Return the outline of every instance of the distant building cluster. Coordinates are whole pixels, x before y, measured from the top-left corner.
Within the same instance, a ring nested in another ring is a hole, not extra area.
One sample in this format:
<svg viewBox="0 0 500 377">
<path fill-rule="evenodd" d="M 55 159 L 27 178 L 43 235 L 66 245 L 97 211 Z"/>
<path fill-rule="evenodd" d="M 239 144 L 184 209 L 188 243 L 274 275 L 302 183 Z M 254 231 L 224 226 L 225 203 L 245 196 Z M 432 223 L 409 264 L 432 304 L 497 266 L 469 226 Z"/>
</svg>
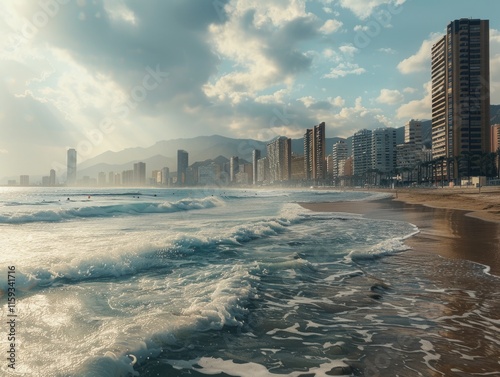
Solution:
<svg viewBox="0 0 500 377">
<path fill-rule="evenodd" d="M 66 186 L 150 186 L 175 187 L 215 185 L 219 186 L 278 185 L 290 186 L 319 185 L 340 186 L 438 184 L 444 185 L 463 184 L 473 176 L 500 177 L 500 124 L 490 126 L 489 20 L 461 19 L 450 22 L 445 35 L 432 46 L 431 56 L 432 107 L 431 145 L 425 145 L 423 138 L 423 126 L 421 121 L 412 119 L 404 125 L 404 143 L 398 143 L 396 129 L 388 127 L 371 130 L 365 129 L 359 130 L 346 139 L 341 139 L 327 151 L 325 121 L 306 130 L 303 137 L 303 154 L 292 154 L 292 139 L 282 136 L 268 142 L 265 150 L 252 150 L 251 161 L 244 160 L 249 156 L 220 156 L 213 160 L 189 164 L 189 151 L 177 150 L 177 170 L 171 173 L 168 167 L 152 171 L 148 178 L 146 163 L 135 162 L 130 170 L 119 172 L 100 172 L 96 178 L 87 176 L 77 178 L 77 152 L 74 148 L 67 151 Z M 50 175 L 42 178 L 42 186 L 57 186 L 56 171 L 51 170 Z M 30 185 L 29 176 L 21 174 L 19 183 L 22 187 Z M 17 181 L 9 181 L 9 185 L 16 185 Z"/>
</svg>

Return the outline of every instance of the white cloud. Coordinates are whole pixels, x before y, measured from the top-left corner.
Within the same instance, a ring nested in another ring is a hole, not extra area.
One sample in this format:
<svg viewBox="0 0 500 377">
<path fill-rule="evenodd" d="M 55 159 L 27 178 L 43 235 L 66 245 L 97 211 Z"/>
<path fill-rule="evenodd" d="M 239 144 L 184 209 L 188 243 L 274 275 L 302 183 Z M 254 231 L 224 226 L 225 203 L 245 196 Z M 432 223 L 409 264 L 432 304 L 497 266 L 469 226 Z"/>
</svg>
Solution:
<svg viewBox="0 0 500 377">
<path fill-rule="evenodd" d="M 403 91 L 405 93 L 412 94 L 416 92 L 417 90 L 416 88 L 408 87 L 404 88 Z"/>
<path fill-rule="evenodd" d="M 366 72 L 366 70 L 355 63 L 351 63 L 348 62 L 339 64 L 336 68 L 331 69 L 330 73 L 327 74 L 322 77 L 326 78 L 330 78 L 334 79 L 347 76 L 348 75 L 360 75 Z"/>
<path fill-rule="evenodd" d="M 379 48 L 378 51 L 383 53 L 390 54 L 396 54 L 396 50 L 395 50 L 391 48 Z"/>
<path fill-rule="evenodd" d="M 346 58 L 350 59 L 354 57 L 355 53 L 356 53 L 360 50 L 351 44 L 340 46 L 339 49 Z"/>
<path fill-rule="evenodd" d="M 298 101 L 302 102 L 306 108 L 314 109 L 329 110 L 335 107 L 343 107 L 345 104 L 345 100 L 340 96 L 334 97 L 328 97 L 326 101 L 316 99 L 312 96 L 306 96 L 298 99 Z"/>
<path fill-rule="evenodd" d="M 392 105 L 402 102 L 404 100 L 404 96 L 397 90 L 382 89 L 379 96 L 376 100 L 378 102 L 383 104 Z"/>
<path fill-rule="evenodd" d="M 430 38 L 423 41 L 417 53 L 405 59 L 399 63 L 397 67 L 400 72 L 404 74 L 407 74 L 429 70 L 430 68 L 431 51 L 432 45 L 436 43 L 438 39 L 442 37 L 442 34 L 436 33 L 432 33 Z"/>
<path fill-rule="evenodd" d="M 343 26 L 343 22 L 334 19 L 330 19 L 325 22 L 323 26 L 319 29 L 322 33 L 327 34 L 331 34 L 338 30 Z"/>
<path fill-rule="evenodd" d="M 263 95 L 255 98 L 255 102 L 260 103 L 262 103 L 283 104 L 285 99 L 289 94 L 289 90 L 285 89 L 282 89 L 277 91 L 270 95 Z"/>
<path fill-rule="evenodd" d="M 362 97 L 356 98 L 354 107 L 344 107 L 337 113 L 332 115 L 329 122 L 338 130 L 337 135 L 341 137 L 346 137 L 351 136 L 354 131 L 365 128 L 370 129 L 387 126 L 391 126 L 390 122 L 383 114 L 381 109 L 375 108 L 366 108 L 362 103 Z"/>
<path fill-rule="evenodd" d="M 340 0 L 340 5 L 344 8 L 348 9 L 354 13 L 357 17 L 363 20 L 371 16 L 378 7 L 382 6 L 386 6 L 389 10 L 390 13 L 396 13 L 397 7 L 403 4 L 406 0 Z"/>
<path fill-rule="evenodd" d="M 0 154 L 8 154 L 9 153 L 8 150 L 4 149 L 0 149 Z"/>
<path fill-rule="evenodd" d="M 422 99 L 418 100 L 414 100 L 407 103 L 399 107 L 397 111 L 397 118 L 402 119 L 431 119 L 431 109 L 432 87 L 432 82 L 430 81 L 424 85 L 425 95 Z"/>
<path fill-rule="evenodd" d="M 328 98 L 330 102 L 331 103 L 336 107 L 343 107 L 345 104 L 345 100 L 340 96 L 338 96 L 334 98 Z"/>
<path fill-rule="evenodd" d="M 210 28 L 211 36 L 217 52 L 226 59 L 235 63 L 232 71 L 213 78 L 211 82 L 204 85 L 204 93 L 209 97 L 224 101 L 229 100 L 233 103 L 239 103 L 243 100 L 257 96 L 259 92 L 275 85 L 284 85 L 289 86 L 293 83 L 295 75 L 307 69 L 311 63 L 313 58 L 306 53 L 299 50 L 296 46 L 299 41 L 314 37 L 319 32 L 315 16 L 306 12 L 304 1 L 300 0 L 273 0 L 265 3 L 254 0 L 235 0 L 225 7 L 229 17 L 224 24 L 214 25 Z M 265 101 L 270 98 L 261 97 L 259 101 Z"/>
<path fill-rule="evenodd" d="M 357 25 L 354 27 L 354 31 L 361 31 L 365 32 L 369 30 L 369 27 L 365 25 Z"/>
</svg>

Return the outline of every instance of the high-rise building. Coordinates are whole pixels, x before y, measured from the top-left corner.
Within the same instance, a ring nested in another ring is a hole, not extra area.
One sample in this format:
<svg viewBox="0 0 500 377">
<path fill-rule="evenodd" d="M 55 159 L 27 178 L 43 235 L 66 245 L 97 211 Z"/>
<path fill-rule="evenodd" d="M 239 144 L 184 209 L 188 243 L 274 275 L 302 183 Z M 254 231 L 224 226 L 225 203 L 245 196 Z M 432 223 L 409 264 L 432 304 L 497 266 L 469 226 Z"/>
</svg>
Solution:
<svg viewBox="0 0 500 377">
<path fill-rule="evenodd" d="M 134 171 L 132 170 L 127 170 L 122 172 L 122 184 L 125 186 L 133 186 L 135 182 L 134 181 Z"/>
<path fill-rule="evenodd" d="M 444 168 L 437 170 L 448 176 L 448 167 L 450 167 L 450 177 L 457 179 L 462 176 L 479 175 L 479 167 L 471 163 L 473 157 L 489 151 L 490 147 L 490 96 L 489 85 L 490 79 L 489 56 L 489 21 L 476 19 L 461 19 L 450 22 L 447 27 L 447 33 L 437 42 L 432 47 L 432 153 L 434 159 L 441 159 Z"/>
<path fill-rule="evenodd" d="M 29 175 L 20 175 L 20 186 L 29 186 Z"/>
<path fill-rule="evenodd" d="M 383 173 L 387 173 L 393 171 L 396 166 L 396 128 L 379 128 L 372 131 L 372 149 L 371 154 L 372 158 L 371 169 L 375 169 Z"/>
<path fill-rule="evenodd" d="M 274 182 L 287 181 L 291 179 L 291 139 L 283 136 L 278 138 L 267 144 L 267 156 L 269 164 L 269 181 Z"/>
<path fill-rule="evenodd" d="M 262 158 L 260 158 L 257 162 L 257 171 L 258 181 L 256 181 L 260 183 L 269 181 L 269 165 L 267 156 Z"/>
<path fill-rule="evenodd" d="M 253 185 L 256 185 L 259 180 L 258 177 L 258 169 L 257 162 L 261 157 L 261 151 L 256 149 L 257 150 L 253 150 L 252 154 L 253 174 Z"/>
<path fill-rule="evenodd" d="M 230 159 L 230 182 L 236 182 L 236 175 L 239 171 L 239 158 L 236 156 L 232 156 Z"/>
<path fill-rule="evenodd" d="M 53 169 L 50 170 L 49 181 L 49 185 L 52 186 L 56 186 L 56 171 Z"/>
<path fill-rule="evenodd" d="M 177 186 L 182 186 L 186 185 L 187 181 L 188 158 L 188 152 L 187 152 L 183 150 L 178 150 L 177 153 Z"/>
<path fill-rule="evenodd" d="M 98 175 L 98 185 L 101 186 L 105 186 L 106 184 L 106 173 L 104 172 L 99 172 Z"/>
<path fill-rule="evenodd" d="M 164 167 L 161 171 L 161 182 L 162 186 L 169 186 L 170 184 L 170 172 L 168 167 Z"/>
<path fill-rule="evenodd" d="M 77 153 L 75 149 L 69 149 L 67 152 L 67 176 L 66 185 L 68 186 L 72 186 L 76 185 L 77 175 Z"/>
<path fill-rule="evenodd" d="M 372 131 L 364 129 L 355 133 L 352 138 L 352 155 L 353 159 L 352 164 L 353 175 L 360 176 L 366 173 L 372 166 Z"/>
<path fill-rule="evenodd" d="M 326 178 L 326 158 L 325 135 L 325 122 L 323 122 L 311 129 L 307 129 L 304 135 L 304 152 L 306 179 L 321 180 Z"/>
<path fill-rule="evenodd" d="M 405 130 L 405 136 L 404 143 L 396 146 L 396 165 L 403 173 L 406 172 L 406 177 L 417 176 L 418 172 L 418 163 L 424 161 L 422 138 L 422 125 L 421 121 L 412 119 L 405 124 L 404 132 Z M 405 180 L 405 174 L 402 174 L 403 180 Z M 417 174 L 413 173 L 417 172 Z"/>
<path fill-rule="evenodd" d="M 113 186 L 115 183 L 115 175 L 113 171 L 112 171 L 108 173 L 108 185 Z"/>
<path fill-rule="evenodd" d="M 146 182 L 146 164 L 143 162 L 137 162 L 139 163 L 134 163 L 133 167 L 134 169 L 134 181 L 135 185 L 142 186 L 144 186 Z"/>
<path fill-rule="evenodd" d="M 333 145 L 332 152 L 332 177 L 334 180 L 343 175 L 341 171 L 341 167 L 344 163 L 347 157 L 347 145 L 345 141 L 341 140 Z"/>
<path fill-rule="evenodd" d="M 496 153 L 497 151 L 500 147 L 500 124 L 496 124 L 491 127 L 491 152 L 492 152 Z"/>
<path fill-rule="evenodd" d="M 407 143 L 414 144 L 416 147 L 421 149 L 422 145 L 422 125 L 421 121 L 412 119 L 405 124 L 404 132 L 405 130 L 404 142 Z"/>
</svg>

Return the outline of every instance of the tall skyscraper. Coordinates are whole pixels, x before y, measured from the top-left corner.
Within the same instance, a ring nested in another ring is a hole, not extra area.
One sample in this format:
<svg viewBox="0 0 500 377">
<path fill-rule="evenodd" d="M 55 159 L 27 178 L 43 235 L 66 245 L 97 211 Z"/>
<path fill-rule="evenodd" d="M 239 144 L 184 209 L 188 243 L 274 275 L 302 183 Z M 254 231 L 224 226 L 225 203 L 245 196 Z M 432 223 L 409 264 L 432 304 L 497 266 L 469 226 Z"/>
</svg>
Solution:
<svg viewBox="0 0 500 377">
<path fill-rule="evenodd" d="M 334 180 L 341 176 L 341 166 L 347 158 L 347 144 L 342 139 L 333 145 L 332 152 L 332 177 Z"/>
<path fill-rule="evenodd" d="M 164 186 L 169 186 L 170 178 L 170 172 L 168 167 L 165 167 L 161 169 L 161 184 Z"/>
<path fill-rule="evenodd" d="M 236 182 L 236 175 L 239 171 L 239 158 L 236 156 L 232 156 L 230 159 L 230 182 Z"/>
<path fill-rule="evenodd" d="M 177 186 L 182 186 L 186 185 L 187 181 L 188 156 L 188 152 L 187 152 L 183 150 L 178 150 L 177 153 Z"/>
<path fill-rule="evenodd" d="M 269 181 L 274 182 L 287 181 L 291 179 L 291 139 L 282 136 L 267 144 L 267 156 L 269 164 Z"/>
<path fill-rule="evenodd" d="M 29 175 L 20 175 L 20 186 L 29 186 Z"/>
<path fill-rule="evenodd" d="M 323 122 L 311 129 L 307 129 L 304 135 L 304 152 L 306 179 L 319 180 L 326 178 L 326 158 L 325 135 L 325 122 Z"/>
<path fill-rule="evenodd" d="M 49 185 L 52 186 L 56 186 L 56 171 L 53 169 L 50 170 L 49 181 Z"/>
<path fill-rule="evenodd" d="M 134 181 L 135 185 L 142 186 L 144 186 L 146 182 L 146 164 L 143 162 L 137 162 L 139 163 L 134 163 L 133 168 L 134 166 Z"/>
<path fill-rule="evenodd" d="M 353 161 L 352 165 L 353 169 L 353 174 L 359 176 L 364 174 L 371 168 L 372 158 L 371 151 L 372 153 L 372 131 L 364 129 L 355 133 L 352 138 L 352 147 Z"/>
<path fill-rule="evenodd" d="M 261 157 L 261 151 L 256 149 L 257 150 L 253 150 L 252 154 L 253 174 L 253 185 L 256 185 L 258 181 L 259 183 L 258 174 L 258 169 L 257 162 Z"/>
<path fill-rule="evenodd" d="M 372 131 L 372 159 L 371 168 L 386 173 L 391 172 L 396 166 L 396 128 L 379 128 Z"/>
<path fill-rule="evenodd" d="M 432 153 L 434 159 L 442 158 L 443 170 L 444 174 L 448 175 L 448 166 L 451 170 L 449 176 L 456 179 L 460 177 L 479 174 L 479 167 L 471 163 L 473 156 L 478 156 L 489 151 L 490 145 L 490 95 L 489 84 L 490 80 L 489 57 L 489 21 L 476 19 L 461 19 L 450 22 L 446 33 L 432 48 Z"/>
<path fill-rule="evenodd" d="M 77 175 L 77 153 L 75 149 L 69 149 L 67 152 L 67 176 L 66 185 L 68 186 L 72 186 L 76 185 Z"/>
</svg>

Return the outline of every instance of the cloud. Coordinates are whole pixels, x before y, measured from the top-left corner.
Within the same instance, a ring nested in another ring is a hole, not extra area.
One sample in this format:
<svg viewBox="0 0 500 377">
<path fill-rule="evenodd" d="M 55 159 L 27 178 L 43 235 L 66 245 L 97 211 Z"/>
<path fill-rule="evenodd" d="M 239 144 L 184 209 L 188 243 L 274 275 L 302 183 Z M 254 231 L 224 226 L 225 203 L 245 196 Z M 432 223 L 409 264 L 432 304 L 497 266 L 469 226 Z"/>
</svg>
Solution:
<svg viewBox="0 0 500 377">
<path fill-rule="evenodd" d="M 391 126 L 390 121 L 383 114 L 382 110 L 377 108 L 366 108 L 362 103 L 362 97 L 356 98 L 354 106 L 350 107 L 343 107 L 339 112 L 332 114 L 332 116 L 328 118 L 330 122 L 335 129 L 338 136 L 343 137 L 347 137 L 352 135 L 356 131 L 364 128 L 369 129 L 374 129 L 374 128 Z"/>
<path fill-rule="evenodd" d="M 355 63 L 351 63 L 345 62 L 347 63 L 342 63 L 331 69 L 330 73 L 324 75 L 323 77 L 326 78 L 330 78 L 335 79 L 347 76 L 348 75 L 360 75 L 366 72 L 367 71 L 363 68 L 359 67 L 359 65 Z"/>
<path fill-rule="evenodd" d="M 339 3 L 341 7 L 348 9 L 354 13 L 357 17 L 363 20 L 367 19 L 369 17 L 374 13 L 376 9 L 382 6 L 390 7 L 391 11 L 397 7 L 402 5 L 406 0 L 340 0 Z"/>
<path fill-rule="evenodd" d="M 345 104 L 345 100 L 340 96 L 334 97 L 328 97 L 327 100 L 318 100 L 311 96 L 308 96 L 297 99 L 304 104 L 306 108 L 313 110 L 330 110 L 336 107 L 343 107 Z"/>
<path fill-rule="evenodd" d="M 431 119 L 431 112 L 432 90 L 432 82 L 430 81 L 424 85 L 425 94 L 423 98 L 418 100 L 414 100 L 407 103 L 399 107 L 397 111 L 397 118 L 402 119 Z"/>
<path fill-rule="evenodd" d="M 278 85 L 291 85 L 296 75 L 308 70 L 312 63 L 312 58 L 300 50 L 299 43 L 320 35 L 315 17 L 305 11 L 305 7 L 301 2 L 277 0 L 263 3 L 247 0 L 235 0 L 227 8 L 229 20 L 224 24 L 212 26 L 210 30 L 216 49 L 217 53 L 235 63 L 235 68 L 230 72 L 220 74 L 204 86 L 204 92 L 208 97 L 224 100 L 230 97 L 233 103 L 256 95 L 267 88 Z"/>
<path fill-rule="evenodd" d="M 412 73 L 426 71 L 430 69 L 431 51 L 432 47 L 443 34 L 433 33 L 429 38 L 423 41 L 417 53 L 405 59 L 399 63 L 397 67 L 400 72 L 404 74 L 410 74 Z"/>
<path fill-rule="evenodd" d="M 393 55 L 391 54 L 396 54 L 397 52 L 397 51 L 391 48 L 379 48 L 378 51 L 384 53 L 389 54 Z"/>
<path fill-rule="evenodd" d="M 319 29 L 322 33 L 327 34 L 331 34 L 340 29 L 343 25 L 344 24 L 340 21 L 332 19 L 330 19 L 325 22 L 323 26 Z"/>
<path fill-rule="evenodd" d="M 0 149 L 0 154 L 8 154 L 9 153 L 7 149 Z"/>
<path fill-rule="evenodd" d="M 383 104 L 392 105 L 402 102 L 404 100 L 404 96 L 397 90 L 381 89 L 379 97 L 375 100 L 378 102 Z"/>
<path fill-rule="evenodd" d="M 407 87 L 403 89 L 403 92 L 406 93 L 412 94 L 416 92 L 418 90 L 416 89 L 411 87 Z"/>
</svg>

